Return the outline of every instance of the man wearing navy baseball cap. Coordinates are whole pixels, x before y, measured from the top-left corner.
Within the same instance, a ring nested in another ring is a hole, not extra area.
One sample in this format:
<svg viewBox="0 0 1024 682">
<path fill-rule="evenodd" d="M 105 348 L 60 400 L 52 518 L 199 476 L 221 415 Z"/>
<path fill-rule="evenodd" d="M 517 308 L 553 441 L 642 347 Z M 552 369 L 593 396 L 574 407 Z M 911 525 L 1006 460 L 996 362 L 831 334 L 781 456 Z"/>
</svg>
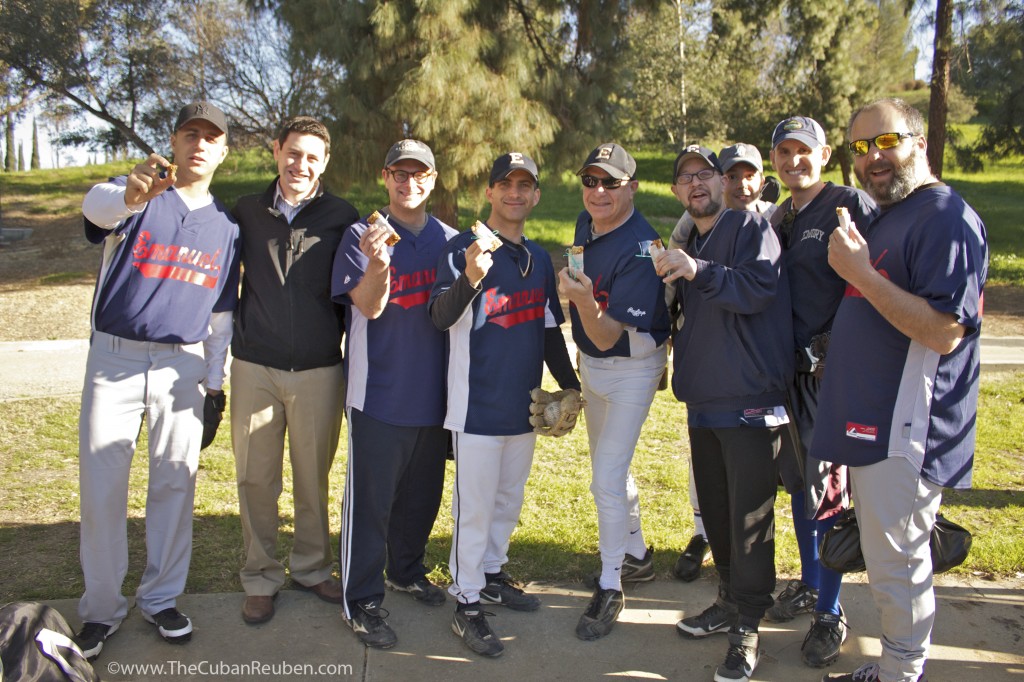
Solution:
<svg viewBox="0 0 1024 682">
<path fill-rule="evenodd" d="M 487 621 L 482 605 L 492 604 L 523 612 L 538 610 L 541 600 L 521 589 L 504 569 L 511 535 L 518 522 L 537 435 L 529 420 L 531 391 L 540 385 L 545 362 L 561 388 L 576 391 L 581 387 L 570 361 L 559 325 L 564 321 L 551 260 L 544 249 L 524 236 L 525 222 L 541 197 L 536 163 L 523 152 L 510 152 L 497 158 L 492 166 L 486 196 L 491 206 L 485 229 L 497 232 L 501 245 L 489 247 L 470 230 L 451 240 L 431 293 L 430 310 L 434 324 L 448 335 L 448 399 L 445 426 L 452 431 L 456 465 L 453 498 L 453 537 L 449 565 L 453 581 L 449 591 L 458 601 L 451 628 L 477 654 L 493 657 L 503 654 L 504 646 Z"/>
<path fill-rule="evenodd" d="M 776 461 L 781 433 L 787 421 L 785 398 L 792 367 L 788 285 L 779 270 L 780 246 L 768 221 L 753 212 L 728 210 L 724 205 L 720 160 L 710 149 L 696 144 L 686 147 L 676 159 L 672 191 L 695 220 L 695 229 L 682 249 L 669 249 L 655 257 L 655 267 L 666 283 L 678 281 L 677 296 L 685 313 L 681 329 L 673 337 L 674 370 L 671 384 L 676 398 L 686 404 L 693 473 L 705 526 L 719 576 L 719 597 L 710 607 L 677 623 L 678 634 L 699 639 L 719 632 L 728 634 L 728 652 L 714 679 L 746 682 L 758 663 L 758 627 L 765 610 L 772 605 L 772 591 L 775 585 L 773 528 L 776 487 Z"/>
<path fill-rule="evenodd" d="M 653 556 L 643 537 L 637 488 L 629 471 L 635 448 L 667 362 L 668 316 L 664 298 L 664 287 L 649 258 L 640 258 L 660 236 L 634 206 L 633 199 L 638 188 L 636 160 L 617 143 L 603 143 L 593 149 L 578 172 L 583 185 L 584 210 L 577 219 L 573 245 L 582 249 L 583 268 L 562 269 L 559 274 L 559 289 L 569 299 L 573 337 L 578 347 L 592 466 L 591 490 L 597 506 L 601 568 L 591 600 L 577 623 L 576 634 L 582 640 L 595 640 L 610 633 L 624 605 L 622 583 L 654 580 Z"/>
<path fill-rule="evenodd" d="M 802 569 L 800 579 L 791 579 L 764 617 L 771 622 L 786 622 L 803 613 L 813 614 L 810 630 L 801 647 L 803 661 L 814 668 L 829 665 L 837 659 L 846 636 L 845 617 L 839 602 L 842 575 L 820 566 L 817 542 L 832 526 L 849 499 L 845 468 L 806 457 L 812 439 L 822 375 L 832 322 L 847 285 L 828 264 L 827 239 L 838 224 L 837 208 L 844 207 L 857 227 L 866 228 L 877 212 L 874 202 L 862 191 L 822 180 L 821 174 L 832 153 L 822 127 L 811 117 L 795 116 L 782 120 L 774 129 L 771 162 L 791 194 L 771 218 L 782 243 L 784 268 L 792 296 L 793 354 L 797 361 L 796 372 L 788 390 L 794 428 L 785 432 L 779 460 L 779 474 L 792 500 L 794 530 L 800 552 Z M 798 434 L 798 443 L 790 436 Z"/>
</svg>

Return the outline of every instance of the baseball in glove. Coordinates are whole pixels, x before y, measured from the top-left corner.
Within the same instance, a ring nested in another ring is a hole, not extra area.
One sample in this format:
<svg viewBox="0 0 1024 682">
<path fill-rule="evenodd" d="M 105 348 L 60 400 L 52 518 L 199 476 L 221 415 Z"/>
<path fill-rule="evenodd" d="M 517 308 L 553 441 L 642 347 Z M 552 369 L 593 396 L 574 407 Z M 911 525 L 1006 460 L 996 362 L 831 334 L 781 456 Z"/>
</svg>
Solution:
<svg viewBox="0 0 1024 682">
<path fill-rule="evenodd" d="M 571 432 L 575 426 L 580 412 L 585 405 L 579 391 L 574 389 L 566 389 L 551 393 L 539 387 L 532 390 L 530 394 L 531 400 L 529 421 L 537 434 L 559 437 Z"/>
</svg>

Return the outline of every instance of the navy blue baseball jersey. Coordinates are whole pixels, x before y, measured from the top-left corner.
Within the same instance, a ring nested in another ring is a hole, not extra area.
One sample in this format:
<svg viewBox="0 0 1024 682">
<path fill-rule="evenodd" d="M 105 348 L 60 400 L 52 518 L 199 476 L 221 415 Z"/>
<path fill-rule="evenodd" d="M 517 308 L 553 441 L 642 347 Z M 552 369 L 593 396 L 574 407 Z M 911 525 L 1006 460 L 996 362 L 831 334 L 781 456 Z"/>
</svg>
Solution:
<svg viewBox="0 0 1024 682">
<path fill-rule="evenodd" d="M 401 240 L 391 249 L 389 298 L 382 315 L 369 321 L 352 302 L 349 293 L 362 279 L 370 259 L 359 249 L 359 240 L 368 228 L 365 218 L 346 231 L 335 259 L 332 278 L 332 299 L 346 305 L 346 350 L 344 357 L 347 374 L 346 406 L 357 409 L 380 422 L 402 426 L 436 426 L 442 423 L 445 411 L 444 375 L 445 337 L 431 322 L 427 305 L 436 276 L 436 268 L 449 240 L 458 232 L 429 215 L 427 224 L 418 235 L 391 221 Z"/>
<path fill-rule="evenodd" d="M 827 371 L 822 383 L 811 456 L 851 466 L 871 465 L 890 457 L 905 457 L 922 470 L 923 477 L 939 486 L 969 488 L 972 474 L 978 389 L 982 292 L 987 275 L 988 257 L 985 228 L 975 211 L 947 185 L 933 185 L 920 189 L 886 211 L 862 232 L 868 243 L 873 268 L 898 287 L 924 299 L 937 311 L 952 314 L 967 330 L 955 351 L 943 356 L 910 339 L 885 320 L 858 290 L 848 285 L 833 326 Z"/>
<path fill-rule="evenodd" d="M 649 252 L 650 243 L 661 237 L 639 212 L 635 210 L 628 220 L 614 230 L 597 237 L 592 232 L 592 221 L 588 212 L 582 212 L 576 222 L 574 246 L 583 246 L 584 272 L 593 281 L 593 295 L 600 306 L 610 317 L 628 326 L 615 345 L 604 351 L 598 349 L 586 335 L 575 306 L 569 303 L 573 338 L 579 349 L 591 357 L 629 357 L 646 355 L 665 342 L 669 335 L 669 318 L 664 295 L 664 284 L 655 271 Z"/>
<path fill-rule="evenodd" d="M 94 323 L 96 330 L 131 340 L 164 343 L 196 343 L 206 339 L 209 333 L 210 313 L 234 310 L 237 304 L 240 248 L 239 228 L 227 208 L 219 200 L 193 211 L 188 208 L 173 186 L 149 201 L 141 212 L 131 215 L 112 231 L 85 221 L 85 235 L 93 243 L 100 243 L 112 232 L 124 238 L 95 294 Z M 110 180 L 114 185 L 126 186 L 126 175 Z M 167 305 L 152 306 L 153 299 L 168 301 Z"/>
<path fill-rule="evenodd" d="M 492 254 L 493 264 L 481 283 L 481 290 L 456 323 L 448 331 L 448 410 L 444 426 L 452 431 L 481 435 L 517 435 L 533 431 L 529 421 L 530 391 L 541 384 L 544 359 L 544 331 L 546 326 L 559 326 L 564 320 L 557 293 L 555 275 L 550 257 L 542 248 L 524 237 L 520 246 L 506 240 Z M 466 268 L 465 252 L 474 239 L 470 232 L 464 232 L 450 242 L 448 251 L 438 266 L 437 278 L 431 296 L 435 298 L 451 287 Z"/>
</svg>

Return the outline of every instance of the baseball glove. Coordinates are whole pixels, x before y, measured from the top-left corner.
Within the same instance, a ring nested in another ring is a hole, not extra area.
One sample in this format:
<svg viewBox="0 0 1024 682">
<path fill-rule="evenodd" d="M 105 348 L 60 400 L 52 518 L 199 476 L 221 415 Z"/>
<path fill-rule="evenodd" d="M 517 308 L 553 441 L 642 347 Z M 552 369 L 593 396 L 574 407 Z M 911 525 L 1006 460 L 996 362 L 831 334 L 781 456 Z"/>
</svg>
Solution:
<svg viewBox="0 0 1024 682">
<path fill-rule="evenodd" d="M 201 449 L 205 449 L 213 442 L 222 419 L 226 404 L 226 393 L 222 392 L 215 395 L 206 394 L 204 403 L 203 434 L 201 444 Z"/>
<path fill-rule="evenodd" d="M 532 390 L 530 394 L 531 400 L 529 421 L 537 434 L 559 437 L 571 432 L 575 426 L 580 412 L 585 405 L 579 391 L 574 389 L 566 389 L 551 393 L 538 387 Z"/>
</svg>

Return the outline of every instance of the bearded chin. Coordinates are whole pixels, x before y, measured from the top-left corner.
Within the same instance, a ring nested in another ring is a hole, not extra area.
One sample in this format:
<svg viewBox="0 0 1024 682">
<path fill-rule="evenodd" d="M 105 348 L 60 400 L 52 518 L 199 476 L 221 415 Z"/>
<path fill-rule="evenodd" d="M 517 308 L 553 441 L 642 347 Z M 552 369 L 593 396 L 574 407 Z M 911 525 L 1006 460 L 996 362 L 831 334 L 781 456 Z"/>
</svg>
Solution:
<svg viewBox="0 0 1024 682">
<path fill-rule="evenodd" d="M 927 163 L 925 155 L 922 150 L 916 148 L 906 160 L 898 160 L 892 163 L 893 173 L 893 179 L 889 184 L 875 183 L 870 178 L 870 168 L 865 172 L 864 177 L 857 175 L 863 187 L 879 206 L 890 206 L 903 200 L 919 186 L 920 165 Z"/>
<path fill-rule="evenodd" d="M 709 200 L 707 204 L 704 208 L 690 208 L 689 211 L 692 218 L 701 218 L 714 215 L 720 211 L 722 206 L 721 201 Z"/>
</svg>

